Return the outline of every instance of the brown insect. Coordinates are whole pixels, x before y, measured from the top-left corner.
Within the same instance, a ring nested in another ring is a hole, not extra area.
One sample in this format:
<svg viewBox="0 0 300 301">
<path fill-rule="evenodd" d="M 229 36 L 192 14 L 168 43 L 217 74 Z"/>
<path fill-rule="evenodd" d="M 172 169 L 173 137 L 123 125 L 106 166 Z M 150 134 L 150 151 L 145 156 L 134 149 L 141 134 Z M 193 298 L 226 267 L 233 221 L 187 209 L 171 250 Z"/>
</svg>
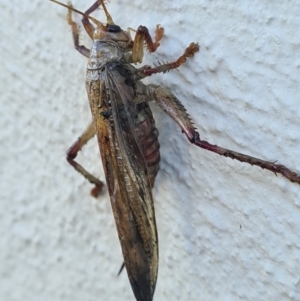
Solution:
<svg viewBox="0 0 300 301">
<path fill-rule="evenodd" d="M 155 52 L 164 33 L 163 27 L 156 25 L 154 43 L 147 28 L 143 26 L 139 26 L 132 41 L 129 31 L 124 31 L 117 25 L 113 21 L 107 10 L 103 0 L 96 1 L 84 14 L 73 8 L 71 4 L 66 5 L 54 0 L 49 0 L 68 8 L 68 22 L 72 29 L 74 45 L 78 51 L 89 59 L 87 67 L 86 85 L 92 116 L 92 120 L 86 130 L 67 152 L 67 160 L 74 168 L 95 185 L 91 194 L 96 197 L 103 187 L 103 183 L 87 171 L 74 160 L 81 149 L 93 136 L 97 136 L 100 151 L 113 211 L 124 259 L 124 263 L 136 300 L 141 301 L 149 301 L 153 299 L 157 277 L 158 267 L 158 243 L 152 189 L 159 167 L 160 156 L 159 152 L 158 133 L 148 102 L 154 100 L 179 126 L 191 143 L 220 155 L 261 167 L 282 175 L 291 181 L 300 184 L 300 177 L 286 167 L 272 162 L 262 160 L 213 145 L 201 139 L 184 107 L 176 97 L 165 87 L 154 85 L 145 85 L 140 81 L 145 77 L 177 68 L 198 51 L 199 47 L 197 43 L 191 43 L 186 49 L 183 55 L 173 62 L 153 67 L 147 66 L 136 68 L 131 63 L 142 62 L 144 44 L 149 52 Z M 79 44 L 78 26 L 72 19 L 72 10 L 83 15 L 82 23 L 87 33 L 94 40 L 91 50 Z M 101 5 L 107 17 L 106 25 L 89 15 Z"/>
</svg>

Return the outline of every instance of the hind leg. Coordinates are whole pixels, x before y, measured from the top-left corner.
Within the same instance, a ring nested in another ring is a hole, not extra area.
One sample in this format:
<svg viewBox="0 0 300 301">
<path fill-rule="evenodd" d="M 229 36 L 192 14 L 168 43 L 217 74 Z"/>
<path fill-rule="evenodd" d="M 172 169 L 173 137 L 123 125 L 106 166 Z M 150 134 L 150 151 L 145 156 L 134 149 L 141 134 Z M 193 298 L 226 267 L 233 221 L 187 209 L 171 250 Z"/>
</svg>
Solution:
<svg viewBox="0 0 300 301">
<path fill-rule="evenodd" d="M 153 85 L 147 85 L 147 93 L 150 99 L 154 99 L 164 112 L 165 112 L 178 124 L 182 131 L 186 135 L 190 142 L 199 147 L 217 154 L 223 156 L 253 165 L 272 171 L 276 174 L 279 173 L 291 181 L 300 184 L 300 176 L 293 172 L 283 165 L 277 164 L 274 162 L 266 161 L 221 147 L 200 139 L 200 135 L 196 130 L 186 110 L 179 100 L 165 87 Z"/>
</svg>

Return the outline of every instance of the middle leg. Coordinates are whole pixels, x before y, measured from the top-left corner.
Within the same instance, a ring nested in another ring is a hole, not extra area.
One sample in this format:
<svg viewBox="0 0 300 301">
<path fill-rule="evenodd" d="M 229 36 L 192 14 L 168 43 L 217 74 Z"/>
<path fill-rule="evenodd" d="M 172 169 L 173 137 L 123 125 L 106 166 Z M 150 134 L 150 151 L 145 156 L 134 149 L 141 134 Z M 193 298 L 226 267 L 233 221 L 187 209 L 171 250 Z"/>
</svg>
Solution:
<svg viewBox="0 0 300 301">
<path fill-rule="evenodd" d="M 158 66 L 152 67 L 147 65 L 142 67 L 143 68 L 138 69 L 137 79 L 142 79 L 153 74 L 160 73 L 164 73 L 169 71 L 173 69 L 176 69 L 181 65 L 186 62 L 187 58 L 188 58 L 192 57 L 195 53 L 199 51 L 200 47 L 199 47 L 198 43 L 191 43 L 185 50 L 184 54 L 180 56 L 177 60 L 170 63 L 162 64 Z"/>
<path fill-rule="evenodd" d="M 71 165 L 80 173 L 91 183 L 95 185 L 95 186 L 91 191 L 91 195 L 95 197 L 97 197 L 101 190 L 102 190 L 103 184 L 101 181 L 87 171 L 79 164 L 74 160 L 76 157 L 78 153 L 82 148 L 91 138 L 95 136 L 95 127 L 93 122 L 91 122 L 87 128 L 83 133 L 77 140 L 69 149 L 67 152 L 67 160 L 69 163 Z"/>
</svg>

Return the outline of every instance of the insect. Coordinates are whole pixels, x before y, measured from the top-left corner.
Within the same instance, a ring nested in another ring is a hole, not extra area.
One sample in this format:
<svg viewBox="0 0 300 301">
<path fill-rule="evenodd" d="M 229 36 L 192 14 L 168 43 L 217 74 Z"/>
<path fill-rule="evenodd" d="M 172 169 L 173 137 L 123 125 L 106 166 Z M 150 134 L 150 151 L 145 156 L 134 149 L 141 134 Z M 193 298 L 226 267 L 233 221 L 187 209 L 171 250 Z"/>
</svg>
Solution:
<svg viewBox="0 0 300 301">
<path fill-rule="evenodd" d="M 133 67 L 133 63 L 142 62 L 144 43 L 150 52 L 156 51 L 163 36 L 163 27 L 156 26 L 154 42 L 145 26 L 141 26 L 136 30 L 135 38 L 131 39 L 130 32 L 122 30 L 119 26 L 114 23 L 103 1 L 97 1 L 84 13 L 78 11 L 71 6 L 51 0 L 68 8 L 68 22 L 72 29 L 73 38 L 75 47 L 80 53 L 89 59 L 87 68 L 86 87 L 92 115 L 92 120 L 86 130 L 68 151 L 67 160 L 73 167 L 95 185 L 92 191 L 93 196 L 97 196 L 103 187 L 103 183 L 87 171 L 75 161 L 78 152 L 93 136 L 97 137 L 108 188 L 126 269 L 136 300 L 153 300 L 158 270 L 158 243 L 154 208 L 152 194 L 152 189 L 159 167 L 160 156 L 159 151 L 158 134 L 148 102 L 154 100 L 179 126 L 190 142 L 202 148 L 224 156 L 267 169 L 275 173 L 279 173 L 291 181 L 300 184 L 300 177 L 284 166 L 271 162 L 262 160 L 213 145 L 201 139 L 184 107 L 176 97 L 165 87 L 154 85 L 144 85 L 141 80 L 148 76 L 178 68 L 182 64 L 199 50 L 198 44 L 192 42 L 186 49 L 183 55 L 173 62 L 153 67 L 145 66 L 139 68 Z M 87 33 L 94 40 L 91 50 L 79 44 L 78 26 L 72 19 L 72 10 L 83 15 L 82 23 Z M 105 24 L 91 17 L 90 14 L 100 6 L 104 9 L 107 20 Z"/>
</svg>

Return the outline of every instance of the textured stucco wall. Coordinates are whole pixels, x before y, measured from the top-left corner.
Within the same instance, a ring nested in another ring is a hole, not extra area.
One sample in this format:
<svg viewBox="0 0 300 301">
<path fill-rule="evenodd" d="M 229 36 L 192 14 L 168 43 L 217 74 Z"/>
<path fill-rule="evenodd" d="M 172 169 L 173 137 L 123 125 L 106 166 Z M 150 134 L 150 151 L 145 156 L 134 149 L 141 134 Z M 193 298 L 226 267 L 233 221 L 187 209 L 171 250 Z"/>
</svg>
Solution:
<svg viewBox="0 0 300 301">
<path fill-rule="evenodd" d="M 84 85 L 86 59 L 73 50 L 70 30 L 66 23 L 65 10 L 45 0 L 17 1 L 0 0 L 1 27 L 0 120 L 0 301 L 53 301 L 134 300 L 125 272 L 116 278 L 122 260 L 107 190 L 96 200 L 89 196 L 90 185 L 65 162 L 65 150 L 72 144 L 88 123 L 90 116 Z M 160 264 L 155 300 L 223 301 L 250 300 L 300 300 L 300 186 L 292 183 L 280 176 L 203 151 L 190 144 L 175 124 L 153 104 L 153 109 L 160 135 L 162 161 L 154 192 L 160 247 Z M 177 71 L 151 77 L 146 82 L 165 84 L 174 92 L 190 112 L 204 140 L 269 160 L 277 160 L 300 174 L 300 34 L 299 1 L 214 1 L 111 0 L 108 7 L 115 21 L 125 28 L 147 25 L 152 33 L 157 23 L 165 27 L 165 36 L 157 53 L 145 58 L 146 64 L 177 58 L 191 41 L 199 42 L 202 51 Z M 92 140 L 79 156 L 79 161 L 100 178 L 104 178 L 95 140 Z M 75 0 L 74 5 L 84 11 L 92 1 Z M 96 17 L 103 18 L 99 11 Z M 88 44 L 86 37 L 81 40 Z"/>
</svg>

